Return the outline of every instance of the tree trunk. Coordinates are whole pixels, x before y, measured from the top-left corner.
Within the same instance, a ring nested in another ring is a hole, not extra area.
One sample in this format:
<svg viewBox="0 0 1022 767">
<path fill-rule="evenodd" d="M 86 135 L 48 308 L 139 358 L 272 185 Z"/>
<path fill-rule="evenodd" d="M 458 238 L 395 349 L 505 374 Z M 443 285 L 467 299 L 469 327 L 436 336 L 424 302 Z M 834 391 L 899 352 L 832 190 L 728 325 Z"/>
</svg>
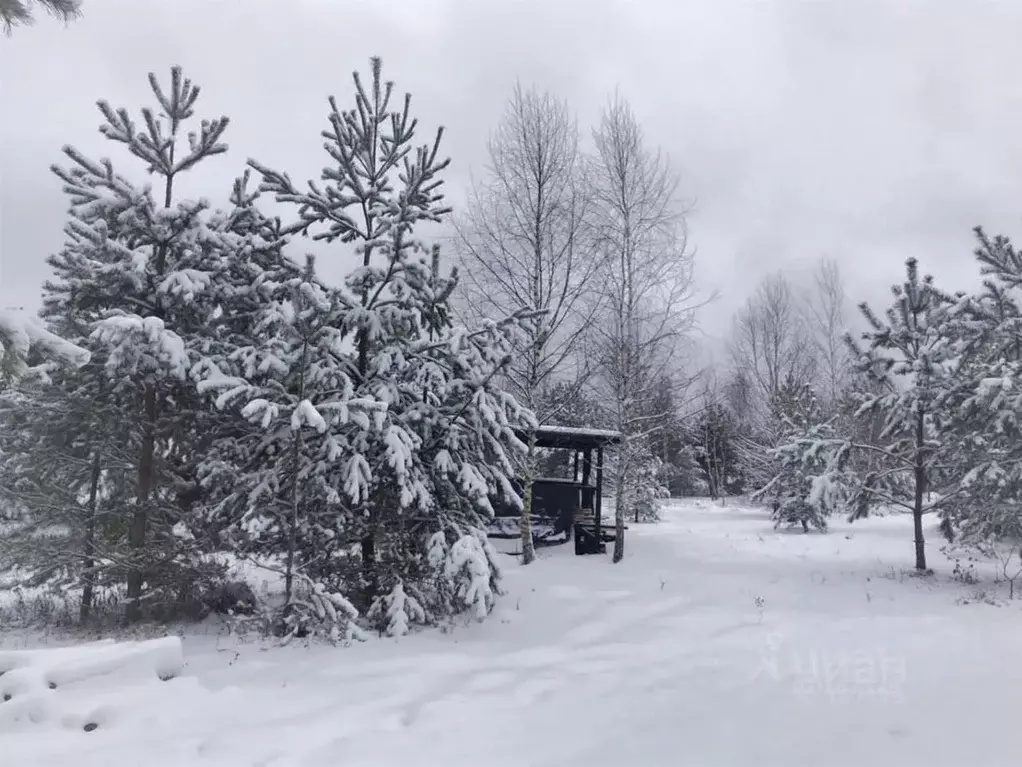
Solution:
<svg viewBox="0 0 1022 767">
<path fill-rule="evenodd" d="M 80 610 L 80 622 L 84 624 L 89 619 L 94 595 L 95 543 L 96 521 L 98 498 L 98 486 L 101 473 L 100 453 L 97 448 L 93 453 L 90 481 L 90 487 L 84 544 L 83 577 L 83 589 Z"/>
<path fill-rule="evenodd" d="M 377 492 L 369 497 L 367 513 L 367 530 L 361 539 L 360 548 L 362 556 L 363 584 L 362 595 L 365 608 L 367 611 L 379 594 L 379 580 L 377 568 L 376 541 L 378 525 L 377 507 L 381 493 Z M 368 372 L 368 365 L 370 349 L 368 335 L 361 329 L 358 333 L 358 366 L 360 385 L 364 385 Z M 363 259 L 364 266 L 369 267 L 372 249 L 367 246 Z M 369 294 L 363 289 L 361 298 L 363 308 L 368 306 Z M 370 222 L 367 216 L 366 222 L 368 227 Z"/>
<path fill-rule="evenodd" d="M 713 454 L 709 438 L 704 431 L 703 446 L 705 455 L 704 462 L 705 467 L 704 472 L 711 500 L 717 500 L 719 491 L 716 474 L 716 468 L 713 459 Z"/>
<path fill-rule="evenodd" d="M 711 477 L 710 483 L 711 487 L 711 496 L 713 500 L 717 500 L 721 498 L 723 494 L 721 475 L 718 465 L 714 465 L 710 473 Z"/>
<path fill-rule="evenodd" d="M 297 530 L 299 523 L 300 509 L 299 478 L 301 466 L 302 444 L 302 432 L 300 427 L 294 434 L 292 446 L 292 463 L 293 479 L 291 488 L 290 509 L 290 519 L 285 569 L 285 609 L 290 610 L 293 594 L 294 566 L 297 543 Z M 299 376 L 298 395 L 299 401 L 304 401 L 306 397 L 306 374 L 308 363 L 309 342 L 306 337 L 303 342 Z M 311 273 L 311 261 L 308 268 Z"/>
<path fill-rule="evenodd" d="M 363 600 L 367 610 L 378 594 L 378 581 L 376 565 L 376 525 L 372 520 L 374 513 L 370 512 L 369 532 L 362 537 L 361 544 L 364 583 L 363 590 Z"/>
<path fill-rule="evenodd" d="M 615 529 L 616 533 L 615 537 L 612 561 L 616 563 L 620 562 L 623 558 L 624 554 L 624 532 L 625 478 L 625 472 L 621 471 L 619 474 L 615 496 Z"/>
<path fill-rule="evenodd" d="M 360 547 L 362 558 L 363 582 L 362 597 L 367 610 L 378 596 L 378 576 L 376 564 L 376 539 L 378 519 L 375 506 L 379 502 L 378 498 L 370 498 L 368 505 L 367 530 L 361 538 Z M 368 366 L 370 350 L 368 337 L 364 329 L 357 332 L 357 366 L 359 377 L 359 387 L 364 386 L 368 372 Z M 363 266 L 368 267 L 371 261 L 372 247 L 366 247 L 363 257 Z M 369 294 L 363 289 L 361 297 L 362 306 L 367 307 L 369 303 Z M 371 222 L 367 215 L 366 221 L 367 231 L 371 231 Z"/>
<path fill-rule="evenodd" d="M 131 561 L 127 576 L 127 595 L 126 618 L 130 623 L 138 620 L 141 615 L 141 606 L 140 602 L 145 578 L 144 565 L 148 510 L 155 479 L 155 453 L 157 406 L 157 394 L 155 384 L 146 384 L 144 396 L 144 430 L 138 469 L 136 506 L 130 522 L 128 537 Z"/>
<path fill-rule="evenodd" d="M 921 572 L 927 569 L 923 528 L 923 507 L 926 484 L 926 470 L 924 461 L 925 415 L 921 410 L 917 415 L 915 429 L 915 455 L 914 478 L 915 482 L 913 514 L 916 570 Z"/>
<path fill-rule="evenodd" d="M 143 435 L 138 468 L 136 506 L 129 525 L 128 537 L 130 562 L 126 580 L 127 598 L 125 618 L 130 623 L 138 620 L 141 615 L 141 600 L 145 578 L 145 551 L 148 516 L 148 508 L 155 483 L 155 465 L 158 395 L 155 383 L 146 383 L 144 389 L 144 410 Z M 155 273 L 162 277 L 166 271 L 170 247 L 164 243 L 155 249 Z M 165 177 L 164 209 L 170 209 L 173 197 L 173 173 Z M 175 122 L 171 131 L 171 144 L 168 156 L 172 166 L 174 161 L 174 144 L 177 126 Z"/>
<path fill-rule="evenodd" d="M 292 602 L 295 554 L 297 542 L 297 531 L 299 520 L 299 494 L 298 490 L 299 482 L 300 441 L 301 435 L 300 431 L 295 433 L 292 446 L 293 474 L 290 503 L 290 514 L 285 569 L 285 609 L 289 610 Z"/>
<path fill-rule="evenodd" d="M 718 496 L 717 484 L 715 480 L 715 476 L 712 470 L 708 469 L 703 473 L 705 473 L 708 489 L 711 500 L 717 500 Z"/>
<path fill-rule="evenodd" d="M 534 430 L 530 432 L 526 458 L 525 475 L 523 479 L 523 507 L 519 522 L 522 553 L 522 565 L 529 565 L 535 560 L 535 549 L 531 524 L 531 516 L 533 504 L 533 485 L 537 469 L 535 453 L 536 445 L 536 434 Z"/>
</svg>

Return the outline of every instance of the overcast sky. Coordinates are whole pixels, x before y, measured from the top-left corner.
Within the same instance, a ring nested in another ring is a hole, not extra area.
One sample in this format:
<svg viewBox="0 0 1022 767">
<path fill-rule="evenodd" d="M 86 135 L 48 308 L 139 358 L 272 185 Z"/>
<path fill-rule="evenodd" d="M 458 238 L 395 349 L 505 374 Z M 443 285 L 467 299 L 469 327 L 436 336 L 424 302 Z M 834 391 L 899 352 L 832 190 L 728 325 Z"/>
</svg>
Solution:
<svg viewBox="0 0 1022 767">
<path fill-rule="evenodd" d="M 568 98 L 586 126 L 615 86 L 630 100 L 651 142 L 663 146 L 682 176 L 684 194 L 696 202 L 689 223 L 703 289 L 720 288 L 722 298 L 703 315 L 707 331 L 719 330 L 760 278 L 774 269 L 804 269 L 822 254 L 839 259 L 853 299 L 884 300 L 906 257 L 915 256 L 949 288 L 966 287 L 973 276 L 971 226 L 1012 234 L 1022 233 L 1022 2 L 987 0 L 789 0 L 175 0 L 85 0 L 85 18 L 66 27 L 46 17 L 0 41 L 0 304 L 36 307 L 47 255 L 60 247 L 65 206 L 58 184 L 47 169 L 68 142 L 93 155 L 122 155 L 98 135 L 97 98 L 134 109 L 147 100 L 146 72 L 166 73 L 176 63 L 203 88 L 199 114 L 231 116 L 230 154 L 216 159 L 187 186 L 190 195 L 216 196 L 252 155 L 301 179 L 317 175 L 324 162 L 317 133 L 324 126 L 328 93 L 350 102 L 350 73 L 377 53 L 400 91 L 410 91 L 424 128 L 446 125 L 452 165 L 448 190 L 456 203 L 472 171 L 482 169 L 485 142 L 517 77 Z M 341 274 L 345 259 L 322 257 L 321 271 Z"/>
</svg>

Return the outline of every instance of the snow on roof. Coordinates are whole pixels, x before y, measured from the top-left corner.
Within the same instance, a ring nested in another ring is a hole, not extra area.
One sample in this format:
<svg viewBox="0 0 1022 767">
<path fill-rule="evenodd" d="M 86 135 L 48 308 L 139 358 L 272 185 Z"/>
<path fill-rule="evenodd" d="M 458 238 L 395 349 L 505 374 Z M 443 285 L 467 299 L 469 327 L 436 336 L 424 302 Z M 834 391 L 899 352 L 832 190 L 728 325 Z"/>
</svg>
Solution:
<svg viewBox="0 0 1022 767">
<path fill-rule="evenodd" d="M 603 429 L 585 428 L 546 425 L 536 428 L 536 446 L 548 448 L 581 449 L 589 449 L 621 443 L 622 436 L 619 432 Z M 522 436 L 523 440 L 526 436 L 523 432 Z"/>
<path fill-rule="evenodd" d="M 542 425 L 537 428 L 537 433 L 560 434 L 578 436 L 585 436 L 612 439 L 620 439 L 622 435 L 617 431 L 601 429 L 578 427 L 569 427 L 550 425 Z"/>
</svg>

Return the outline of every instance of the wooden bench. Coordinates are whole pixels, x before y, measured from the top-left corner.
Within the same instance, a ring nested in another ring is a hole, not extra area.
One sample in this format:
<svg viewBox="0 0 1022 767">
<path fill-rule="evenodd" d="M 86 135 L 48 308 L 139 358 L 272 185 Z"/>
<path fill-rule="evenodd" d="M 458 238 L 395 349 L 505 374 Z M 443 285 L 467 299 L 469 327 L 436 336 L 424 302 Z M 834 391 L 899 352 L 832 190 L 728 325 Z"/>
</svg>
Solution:
<svg viewBox="0 0 1022 767">
<path fill-rule="evenodd" d="M 596 520 L 595 513 L 590 509 L 583 509 L 574 515 L 574 524 L 594 534 L 596 529 Z M 601 532 L 604 540 L 613 541 L 616 537 L 616 527 L 614 521 L 603 520 L 601 527 Z M 629 529 L 627 525 L 623 529 L 625 530 Z"/>
</svg>

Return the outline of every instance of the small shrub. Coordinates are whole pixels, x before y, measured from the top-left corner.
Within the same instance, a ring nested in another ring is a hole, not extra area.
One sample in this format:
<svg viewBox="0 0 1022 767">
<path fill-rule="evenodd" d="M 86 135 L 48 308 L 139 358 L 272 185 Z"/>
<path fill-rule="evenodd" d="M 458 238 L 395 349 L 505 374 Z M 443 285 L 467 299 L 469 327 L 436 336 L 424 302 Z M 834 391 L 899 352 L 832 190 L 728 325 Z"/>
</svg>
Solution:
<svg viewBox="0 0 1022 767">
<path fill-rule="evenodd" d="M 960 559 L 956 559 L 952 575 L 952 579 L 958 582 L 968 585 L 974 585 L 979 582 L 975 572 L 975 566 L 971 563 L 963 567 Z"/>
</svg>

